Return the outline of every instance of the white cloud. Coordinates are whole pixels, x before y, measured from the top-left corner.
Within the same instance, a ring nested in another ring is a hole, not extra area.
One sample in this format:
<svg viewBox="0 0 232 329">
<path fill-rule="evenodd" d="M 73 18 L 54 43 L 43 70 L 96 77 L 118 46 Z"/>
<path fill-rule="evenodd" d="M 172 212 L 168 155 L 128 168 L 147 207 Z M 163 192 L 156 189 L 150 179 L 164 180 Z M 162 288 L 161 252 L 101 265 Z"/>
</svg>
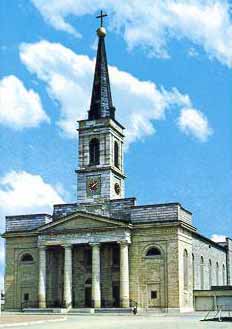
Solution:
<svg viewBox="0 0 232 329">
<path fill-rule="evenodd" d="M 60 106 L 60 117 L 58 123 L 60 127 L 69 137 L 76 137 L 75 124 L 76 120 L 82 119 L 86 118 L 89 107 L 90 98 L 95 60 L 90 59 L 88 56 L 78 55 L 72 51 L 57 43 L 51 43 L 47 41 L 42 41 L 34 44 L 23 44 L 20 49 L 20 55 L 21 59 L 28 69 L 47 84 L 47 89 L 50 97 L 59 102 Z M 114 101 L 117 111 L 116 116 L 120 118 L 120 122 L 126 127 L 127 141 L 127 145 L 137 139 L 142 139 L 148 135 L 154 134 L 155 130 L 153 121 L 164 119 L 167 110 L 174 108 L 181 110 L 185 108 L 192 108 L 192 104 L 188 95 L 184 95 L 174 88 L 170 91 L 157 87 L 152 81 L 142 81 L 128 73 L 111 66 L 109 68 Z M 203 140 L 197 129 L 189 129 L 189 133 L 193 134 L 197 139 Z"/>
<path fill-rule="evenodd" d="M 182 108 L 180 115 L 178 119 L 178 124 L 180 128 L 184 133 L 188 135 L 192 135 L 196 137 L 204 143 L 213 132 L 209 125 L 207 118 L 201 112 L 191 108 L 184 108 L 183 110 Z"/>
<path fill-rule="evenodd" d="M 57 29 L 66 31 L 73 34 L 77 33 L 73 26 L 68 22 L 69 16 L 73 15 L 77 16 L 81 16 L 89 14 L 94 14 L 101 9 L 106 10 L 110 17 L 108 21 L 111 28 L 122 35 L 127 43 L 129 48 L 133 48 L 139 46 L 145 48 L 149 54 L 160 57 L 168 57 L 168 44 L 170 39 L 186 39 L 195 44 L 203 48 L 210 58 L 215 58 L 222 63 L 231 67 L 232 61 L 232 26 L 230 16 L 230 6 L 228 1 L 224 0 L 164 0 L 160 1 L 148 0 L 116 0 L 58 0 L 31 0 L 47 22 Z"/>
<path fill-rule="evenodd" d="M 214 234 L 211 236 L 211 240 L 213 240 L 213 241 L 218 243 L 219 242 L 225 242 L 226 240 L 226 236 L 222 235 Z"/>
<path fill-rule="evenodd" d="M 53 203 L 63 203 L 63 200 L 54 187 L 44 181 L 42 177 L 38 175 L 34 175 L 24 171 L 21 172 L 11 171 L 0 179 L 0 196 L 1 212 L 7 215 L 15 215 L 24 213 L 47 212 L 51 212 Z"/>
<path fill-rule="evenodd" d="M 42 122 L 49 122 L 49 119 L 42 107 L 41 101 L 39 95 L 31 89 L 27 90 L 21 81 L 15 76 L 11 75 L 3 78 L 0 82 L 0 124 L 5 125 L 13 129 L 19 130 L 25 128 L 38 126 Z"/>
<path fill-rule="evenodd" d="M 45 182 L 41 176 L 32 174 L 24 171 L 19 172 L 11 171 L 4 176 L 0 178 L 0 219 L 0 228 L 1 234 L 4 230 L 5 220 L 5 216 L 10 215 L 16 215 L 32 213 L 51 213 L 53 204 L 60 203 L 64 203 L 62 196 L 53 186 Z M 3 239 L 0 239 L 0 289 L 3 289 L 3 273 L 5 252 L 4 247 Z"/>
</svg>

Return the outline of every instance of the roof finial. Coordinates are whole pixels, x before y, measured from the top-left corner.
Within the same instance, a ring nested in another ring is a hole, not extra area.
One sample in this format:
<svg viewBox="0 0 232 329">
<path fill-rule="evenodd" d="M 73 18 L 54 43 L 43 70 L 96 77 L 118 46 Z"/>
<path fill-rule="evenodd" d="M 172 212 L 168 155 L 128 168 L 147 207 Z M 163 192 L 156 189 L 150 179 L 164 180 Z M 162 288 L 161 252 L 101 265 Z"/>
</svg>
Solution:
<svg viewBox="0 0 232 329">
<path fill-rule="evenodd" d="M 100 19 L 100 26 L 97 30 L 97 35 L 100 37 L 105 37 L 106 33 L 106 29 L 103 26 L 103 21 L 104 17 L 108 16 L 105 12 L 104 14 L 102 10 L 101 9 L 100 15 L 96 16 L 97 19 Z"/>
</svg>

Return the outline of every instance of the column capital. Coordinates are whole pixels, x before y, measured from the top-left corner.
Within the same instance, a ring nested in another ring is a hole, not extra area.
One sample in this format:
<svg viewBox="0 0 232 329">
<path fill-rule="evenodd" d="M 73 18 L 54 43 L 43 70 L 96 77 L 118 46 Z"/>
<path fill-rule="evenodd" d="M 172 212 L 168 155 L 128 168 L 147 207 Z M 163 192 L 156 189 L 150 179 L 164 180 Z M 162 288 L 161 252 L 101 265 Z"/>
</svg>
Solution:
<svg viewBox="0 0 232 329">
<path fill-rule="evenodd" d="M 99 247 L 100 247 L 101 243 L 99 242 L 95 242 L 97 243 L 90 243 L 88 244 L 92 247 L 96 247 L 94 246 Z"/>
<path fill-rule="evenodd" d="M 130 243 L 126 240 L 121 240 L 116 242 L 119 243 L 117 244 L 124 246 L 128 246 Z"/>
<path fill-rule="evenodd" d="M 42 250 L 46 250 L 47 248 L 47 246 L 45 245 L 38 245 L 38 249 L 42 251 Z"/>
<path fill-rule="evenodd" d="M 65 243 L 60 245 L 65 249 L 72 249 L 72 244 L 68 243 Z"/>
</svg>

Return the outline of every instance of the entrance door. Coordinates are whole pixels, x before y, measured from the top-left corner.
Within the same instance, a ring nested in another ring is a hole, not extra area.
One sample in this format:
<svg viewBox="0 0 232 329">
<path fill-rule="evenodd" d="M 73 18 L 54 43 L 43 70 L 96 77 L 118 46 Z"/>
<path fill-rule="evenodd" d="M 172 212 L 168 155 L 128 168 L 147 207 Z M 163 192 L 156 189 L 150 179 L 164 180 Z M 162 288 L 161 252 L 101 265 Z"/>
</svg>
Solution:
<svg viewBox="0 0 232 329">
<path fill-rule="evenodd" d="M 91 307 L 92 305 L 92 288 L 90 287 L 85 287 L 85 307 Z"/>
<path fill-rule="evenodd" d="M 160 302 L 160 284 L 148 284 L 147 287 L 148 306 L 150 308 L 159 308 L 161 307 Z"/>
</svg>

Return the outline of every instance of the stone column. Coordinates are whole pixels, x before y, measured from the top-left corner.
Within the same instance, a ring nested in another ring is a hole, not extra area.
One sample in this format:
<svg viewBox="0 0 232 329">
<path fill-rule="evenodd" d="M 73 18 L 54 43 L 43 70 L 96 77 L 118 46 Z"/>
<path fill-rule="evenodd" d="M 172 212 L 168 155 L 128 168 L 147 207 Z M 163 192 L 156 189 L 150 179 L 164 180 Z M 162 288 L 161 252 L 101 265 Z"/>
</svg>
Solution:
<svg viewBox="0 0 232 329">
<path fill-rule="evenodd" d="M 94 244 L 91 244 L 92 248 L 92 306 L 95 308 L 100 308 L 101 306 L 101 299 L 100 280 L 100 244 L 98 243 Z"/>
<path fill-rule="evenodd" d="M 72 246 L 70 245 L 66 245 L 62 246 L 64 247 L 64 304 L 66 308 L 71 308 L 72 306 Z"/>
<path fill-rule="evenodd" d="M 38 296 L 39 308 L 46 308 L 46 247 L 44 246 L 40 246 L 39 249 L 39 285 Z"/>
<path fill-rule="evenodd" d="M 120 244 L 120 301 L 121 307 L 125 308 L 129 307 L 129 268 L 128 249 L 128 242 L 126 241 L 121 241 Z"/>
</svg>

